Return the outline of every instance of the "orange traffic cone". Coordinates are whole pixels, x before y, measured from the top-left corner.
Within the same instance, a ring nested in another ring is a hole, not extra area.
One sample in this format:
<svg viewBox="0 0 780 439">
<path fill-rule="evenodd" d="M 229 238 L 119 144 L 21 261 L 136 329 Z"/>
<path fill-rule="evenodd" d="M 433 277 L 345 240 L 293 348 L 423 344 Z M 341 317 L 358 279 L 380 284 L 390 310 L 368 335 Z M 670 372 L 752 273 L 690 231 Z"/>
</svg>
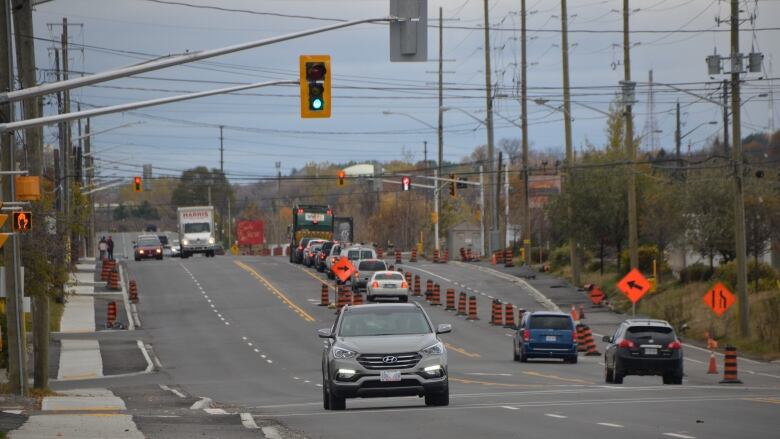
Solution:
<svg viewBox="0 0 780 439">
<path fill-rule="evenodd" d="M 714 352 L 712 352 L 711 355 L 709 362 L 709 366 L 707 372 L 707 374 L 718 374 L 716 358 Z"/>
<path fill-rule="evenodd" d="M 572 303 L 570 313 L 572 317 L 575 322 L 580 320 L 579 317 L 577 310 L 573 304 Z"/>
<path fill-rule="evenodd" d="M 491 258 L 491 263 L 492 265 L 496 265 L 496 257 L 494 253 Z"/>
</svg>

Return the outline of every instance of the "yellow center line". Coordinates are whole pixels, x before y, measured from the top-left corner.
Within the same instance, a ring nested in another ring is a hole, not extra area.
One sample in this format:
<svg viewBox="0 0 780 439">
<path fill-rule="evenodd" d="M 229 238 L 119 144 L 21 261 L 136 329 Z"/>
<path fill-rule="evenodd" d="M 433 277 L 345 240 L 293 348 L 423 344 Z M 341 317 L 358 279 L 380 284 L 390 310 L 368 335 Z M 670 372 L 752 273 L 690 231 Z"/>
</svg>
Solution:
<svg viewBox="0 0 780 439">
<path fill-rule="evenodd" d="M 465 384 L 476 384 L 480 385 L 496 387 L 515 388 L 541 388 L 545 387 L 544 385 L 530 384 L 504 383 L 495 382 L 491 381 L 487 381 L 467 379 L 458 378 L 450 376 L 449 379 L 451 381 L 460 383 Z"/>
<path fill-rule="evenodd" d="M 573 379 L 560 377 L 555 375 L 549 375 L 531 371 L 524 371 L 523 373 L 527 375 L 538 377 L 551 379 L 566 382 L 578 383 L 583 384 L 595 384 L 595 383 L 588 381 L 577 379 Z"/>
<path fill-rule="evenodd" d="M 302 272 L 306 274 L 325 285 L 331 288 L 335 289 L 336 288 L 325 281 L 321 279 L 315 275 L 309 272 L 302 268 L 299 268 Z"/>
<path fill-rule="evenodd" d="M 767 403 L 780 405 L 780 399 L 772 398 L 743 398 L 743 400 L 757 402 Z"/>
<path fill-rule="evenodd" d="M 317 320 L 289 299 L 285 294 L 280 291 L 254 269 L 242 262 L 237 260 L 233 262 L 241 268 L 249 273 L 263 284 L 275 295 L 290 308 L 306 321 L 309 322 L 313 322 Z"/>
<path fill-rule="evenodd" d="M 477 353 L 472 353 L 468 352 L 461 348 L 456 347 L 448 343 L 444 343 L 448 350 L 449 349 L 454 351 L 471 358 L 477 358 L 481 357 L 481 355 Z"/>
</svg>

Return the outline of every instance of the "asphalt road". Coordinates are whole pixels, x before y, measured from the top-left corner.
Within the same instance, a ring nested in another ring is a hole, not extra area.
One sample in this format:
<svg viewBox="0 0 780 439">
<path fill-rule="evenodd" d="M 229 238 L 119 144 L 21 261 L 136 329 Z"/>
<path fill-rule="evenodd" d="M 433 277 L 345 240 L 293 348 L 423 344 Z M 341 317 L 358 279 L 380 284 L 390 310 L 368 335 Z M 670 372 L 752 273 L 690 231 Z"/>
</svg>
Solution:
<svg viewBox="0 0 780 439">
<path fill-rule="evenodd" d="M 772 437 L 780 426 L 780 365 L 740 360 L 740 376 L 744 385 L 718 385 L 719 375 L 706 375 L 708 353 L 686 345 L 686 375 L 683 386 L 663 386 L 660 377 L 627 377 L 623 385 L 604 385 L 602 357 L 581 357 L 577 365 L 538 361 L 523 364 L 512 361 L 511 330 L 488 324 L 490 295 L 530 310 L 542 309 L 541 302 L 511 276 L 494 271 L 485 265 L 416 263 L 403 267 L 442 284 L 442 298 L 447 287 L 479 296 L 480 321 L 469 322 L 442 307 L 424 306 L 435 323 L 452 323 L 453 332 L 442 337 L 449 346 L 451 406 L 428 409 L 420 398 L 348 399 L 345 412 L 331 412 L 322 410 L 320 359 L 322 344 L 315 331 L 333 324 L 334 311 L 317 305 L 324 276 L 279 257 L 196 257 L 185 260 L 167 258 L 162 261 L 127 262 L 130 276 L 138 281 L 142 329 L 162 367 L 159 379 L 193 396 L 207 396 L 228 408 L 251 413 L 258 424 L 274 420 L 308 437 L 338 438 L 393 437 L 457 438 L 464 437 L 510 437 L 703 438 Z M 595 333 L 608 333 L 623 317 L 601 310 L 589 314 Z"/>
</svg>

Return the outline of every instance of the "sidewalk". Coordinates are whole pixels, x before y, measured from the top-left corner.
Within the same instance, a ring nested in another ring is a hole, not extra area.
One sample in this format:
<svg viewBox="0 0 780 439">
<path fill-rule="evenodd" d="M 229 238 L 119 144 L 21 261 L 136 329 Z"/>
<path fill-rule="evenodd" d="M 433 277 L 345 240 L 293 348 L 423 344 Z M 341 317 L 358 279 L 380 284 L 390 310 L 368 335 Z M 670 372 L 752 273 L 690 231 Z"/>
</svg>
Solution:
<svg viewBox="0 0 780 439">
<path fill-rule="evenodd" d="M 121 413 L 127 409 L 124 401 L 105 388 L 90 388 L 58 392 L 58 396 L 45 397 L 42 401 L 41 412 L 30 416 L 20 428 L 9 433 L 8 438 L 46 438 L 50 437 L 80 439 L 105 438 L 128 439 L 144 438 L 130 415 Z M 60 340 L 59 361 L 57 380 L 62 381 L 104 377 L 104 365 L 99 341 L 93 337 L 96 330 L 95 293 L 95 287 L 103 287 L 105 282 L 95 281 L 97 266 L 93 260 L 77 264 L 77 272 L 72 274 L 67 289 L 70 294 L 66 302 L 61 321 L 61 334 L 82 334 L 93 338 L 69 338 Z"/>
</svg>

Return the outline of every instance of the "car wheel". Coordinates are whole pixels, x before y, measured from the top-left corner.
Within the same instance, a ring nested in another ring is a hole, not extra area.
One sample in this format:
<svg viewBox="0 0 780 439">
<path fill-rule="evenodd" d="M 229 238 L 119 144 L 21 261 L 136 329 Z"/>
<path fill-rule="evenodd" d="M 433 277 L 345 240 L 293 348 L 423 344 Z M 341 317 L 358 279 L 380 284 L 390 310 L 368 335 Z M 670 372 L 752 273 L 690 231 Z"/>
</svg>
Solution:
<svg viewBox="0 0 780 439">
<path fill-rule="evenodd" d="M 449 406 L 449 389 L 439 393 L 427 394 L 425 396 L 425 404 L 428 406 Z"/>
<path fill-rule="evenodd" d="M 326 386 L 325 382 L 323 380 L 323 386 L 322 390 L 323 398 L 323 408 L 326 410 L 330 410 L 330 401 L 328 393 L 325 386 Z"/>
<path fill-rule="evenodd" d="M 613 383 L 616 384 L 623 384 L 624 374 L 616 369 L 615 369 L 613 373 Z"/>
<path fill-rule="evenodd" d="M 608 383 L 614 383 L 614 369 L 605 366 L 605 382 Z"/>
<path fill-rule="evenodd" d="M 521 348 L 520 353 L 520 357 L 519 355 L 520 362 L 525 363 L 528 361 L 528 358 L 525 353 L 524 353 Z"/>
<path fill-rule="evenodd" d="M 366 297 L 366 301 L 369 302 L 374 302 L 376 300 L 374 296 L 372 295 L 368 295 L 367 293 Z"/>
<path fill-rule="evenodd" d="M 140 261 L 141 259 L 142 258 L 135 257 L 135 259 L 134 257 L 135 261 Z"/>
<path fill-rule="evenodd" d="M 155 258 L 158 260 L 163 260 L 163 256 L 161 256 L 159 257 Z"/>
<path fill-rule="evenodd" d="M 520 360 L 520 357 L 517 351 L 517 347 L 516 346 L 513 346 L 513 360 L 516 362 Z M 514 341 L 513 344 L 514 345 Z"/>
<path fill-rule="evenodd" d="M 330 410 L 344 410 L 346 407 L 346 399 L 342 397 L 338 397 L 334 395 L 332 391 L 329 390 L 327 395 L 328 403 Z"/>
<path fill-rule="evenodd" d="M 575 355 L 575 356 L 569 358 L 564 361 L 573 364 L 577 364 L 578 362 L 578 356 Z"/>
</svg>

